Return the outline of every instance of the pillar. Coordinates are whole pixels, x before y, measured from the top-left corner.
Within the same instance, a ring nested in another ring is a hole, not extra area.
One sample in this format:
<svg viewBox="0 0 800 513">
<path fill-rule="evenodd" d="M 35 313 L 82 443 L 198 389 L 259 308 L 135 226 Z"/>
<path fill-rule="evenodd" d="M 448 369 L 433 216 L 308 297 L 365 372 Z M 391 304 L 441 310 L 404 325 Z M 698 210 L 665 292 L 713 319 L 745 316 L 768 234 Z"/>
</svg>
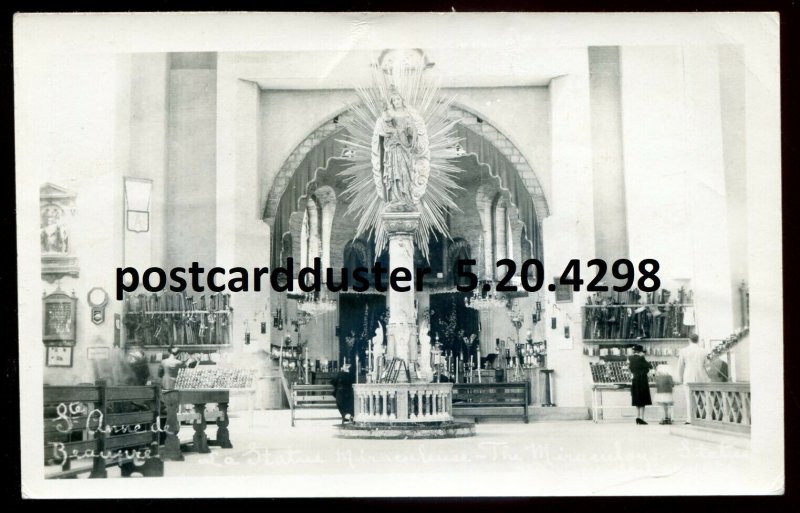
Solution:
<svg viewBox="0 0 800 513">
<path fill-rule="evenodd" d="M 494 210 L 494 229 L 495 237 L 494 241 L 495 249 L 495 256 L 497 261 L 506 258 L 507 252 L 507 236 L 506 207 L 505 200 L 500 198 Z M 505 268 L 499 268 L 495 267 L 495 278 L 499 280 L 503 278 L 505 273 Z"/>
<path fill-rule="evenodd" d="M 550 284 L 554 277 L 560 276 L 570 259 L 579 259 L 586 276 L 585 265 L 595 255 L 592 149 L 588 52 L 584 56 L 586 60 L 581 70 L 553 79 L 550 83 L 552 155 L 552 174 L 555 178 L 552 188 L 551 215 L 543 222 L 546 281 Z M 585 302 L 585 283 L 582 291 L 573 293 L 572 301 L 555 304 L 554 292 L 544 292 L 543 319 L 546 338 L 548 367 L 554 369 L 553 380 L 554 401 L 558 407 L 579 407 L 590 403 L 588 388 L 583 385 L 588 373 L 588 365 L 582 357 L 581 307 Z M 564 325 L 570 323 L 570 338 L 564 337 Z M 557 317 L 557 329 L 551 329 L 550 317 Z"/>
<path fill-rule="evenodd" d="M 320 212 L 317 203 L 312 197 L 307 200 L 308 224 L 308 231 L 309 235 L 308 242 L 308 246 L 307 261 L 302 263 L 303 266 L 312 266 L 315 258 L 320 257 L 320 216 Z"/>
<path fill-rule="evenodd" d="M 728 208 L 725 170 L 718 48 L 711 46 L 658 47 L 654 48 L 623 47 L 620 52 L 623 146 L 630 258 L 634 263 L 648 257 L 659 260 L 661 287 L 672 291 L 672 298 L 676 297 L 677 287 L 688 282 L 694 293 L 698 334 L 705 340 L 726 338 L 734 329 L 728 232 Z"/>
<path fill-rule="evenodd" d="M 779 492 L 785 482 L 784 400 L 784 337 L 783 320 L 784 316 L 782 258 L 781 138 L 780 41 L 777 31 L 765 28 L 779 26 L 777 13 L 761 13 L 753 22 L 753 41 L 744 50 L 745 84 L 744 88 L 745 114 L 746 170 L 747 242 L 748 272 L 751 298 L 750 302 L 751 328 L 749 339 L 753 341 L 753 350 L 749 351 L 750 365 L 749 380 L 752 384 L 752 418 L 757 419 L 751 430 L 751 450 L 754 487 L 767 493 Z"/>
<path fill-rule="evenodd" d="M 486 279 L 492 279 L 494 275 L 494 268 L 492 240 L 492 231 L 491 227 L 492 219 L 492 204 L 489 198 L 482 204 L 481 213 L 481 223 L 482 231 L 480 249 L 483 253 L 481 256 L 483 267 L 482 277 Z"/>
<path fill-rule="evenodd" d="M 596 257 L 610 263 L 621 258 L 628 258 L 628 238 L 626 220 L 625 182 L 622 149 L 622 129 L 619 48 L 615 46 L 589 47 L 592 154 Z M 614 282 L 613 276 L 609 275 L 607 282 Z"/>
<path fill-rule="evenodd" d="M 170 53 L 168 79 L 169 92 L 167 100 L 168 110 L 166 138 L 167 177 L 166 190 L 169 200 L 166 204 L 167 226 L 165 261 L 169 268 L 188 266 L 196 260 L 205 270 L 217 264 L 215 246 L 219 244 L 216 231 L 217 205 L 226 205 L 217 201 L 217 124 L 217 66 L 216 53 Z M 143 140 L 141 147 L 158 148 Z M 142 164 L 149 168 L 149 159 Z M 200 294 L 195 294 L 198 301 Z"/>
<path fill-rule="evenodd" d="M 242 80 L 236 57 L 230 54 L 220 53 L 217 60 L 216 100 L 217 118 L 216 143 L 216 199 L 221 208 L 216 209 L 216 264 L 227 269 L 238 266 L 251 270 L 256 267 L 271 266 L 270 258 L 271 242 L 269 226 L 261 220 L 263 205 L 259 192 L 259 179 L 260 175 L 258 145 L 260 134 L 260 91 L 258 85 L 250 81 Z M 268 354 L 271 329 L 262 335 L 259 327 L 262 321 L 270 325 L 271 317 L 269 283 L 264 283 L 260 291 L 252 290 L 231 293 L 231 301 L 235 312 L 231 329 L 231 349 L 224 351 L 231 365 L 246 368 L 257 368 L 262 378 L 268 375 L 271 365 Z M 244 407 L 244 398 L 235 397 L 231 402 L 232 410 Z M 250 344 L 245 345 L 245 320 L 250 334 Z M 270 391 L 262 389 L 262 399 Z M 279 338 L 272 343 L 281 343 Z"/>
<path fill-rule="evenodd" d="M 413 286 L 414 272 L 414 248 L 413 235 L 418 227 L 420 212 L 385 212 L 382 217 L 383 228 L 387 232 L 389 240 L 389 253 L 390 271 L 401 267 L 409 270 L 411 274 L 410 290 L 402 292 L 389 288 L 388 295 L 389 319 L 387 329 L 388 342 L 387 347 L 387 359 L 400 358 L 410 365 L 416 358 L 417 325 L 414 304 L 415 291 Z M 403 378 L 399 375 L 398 380 Z"/>
</svg>

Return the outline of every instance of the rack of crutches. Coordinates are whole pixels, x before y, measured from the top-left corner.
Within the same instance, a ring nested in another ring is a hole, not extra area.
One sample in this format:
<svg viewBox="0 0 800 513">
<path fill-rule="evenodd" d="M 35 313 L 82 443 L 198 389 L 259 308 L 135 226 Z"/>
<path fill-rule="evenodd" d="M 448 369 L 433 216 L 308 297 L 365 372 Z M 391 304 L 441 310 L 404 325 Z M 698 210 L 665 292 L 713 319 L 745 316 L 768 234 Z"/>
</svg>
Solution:
<svg viewBox="0 0 800 513">
<path fill-rule="evenodd" d="M 676 297 L 671 299 L 669 290 L 665 290 L 649 293 L 643 296 L 637 291 L 605 295 L 596 294 L 588 298 L 584 310 L 584 342 L 629 340 L 636 339 L 685 339 L 694 331 L 695 315 L 691 291 L 681 288 Z"/>
<path fill-rule="evenodd" d="M 158 346 L 164 347 L 205 345 L 222 346 L 229 345 L 233 311 L 230 305 L 230 294 L 214 293 L 207 295 L 202 295 L 197 299 L 184 293 L 128 294 L 123 303 L 123 321 L 127 345 Z"/>
</svg>

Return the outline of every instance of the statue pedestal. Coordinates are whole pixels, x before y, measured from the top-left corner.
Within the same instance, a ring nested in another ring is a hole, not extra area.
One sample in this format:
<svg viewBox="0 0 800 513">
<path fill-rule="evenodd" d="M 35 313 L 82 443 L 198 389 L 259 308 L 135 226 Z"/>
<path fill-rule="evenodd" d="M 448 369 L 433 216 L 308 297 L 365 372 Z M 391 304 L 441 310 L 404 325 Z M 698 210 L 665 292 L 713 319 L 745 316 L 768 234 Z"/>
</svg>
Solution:
<svg viewBox="0 0 800 513">
<path fill-rule="evenodd" d="M 381 221 L 389 239 L 389 258 L 390 276 L 395 269 L 402 268 L 407 269 L 411 279 L 409 282 L 401 282 L 399 286 L 410 286 L 408 291 L 399 291 L 389 288 L 388 295 L 389 320 L 387 326 L 387 359 L 399 358 L 406 362 L 413 378 L 413 371 L 417 356 L 417 322 L 414 304 L 415 293 L 414 288 L 414 242 L 413 237 L 419 223 L 420 213 L 415 211 L 387 211 L 382 216 Z M 409 276 L 401 273 L 400 277 Z"/>
</svg>

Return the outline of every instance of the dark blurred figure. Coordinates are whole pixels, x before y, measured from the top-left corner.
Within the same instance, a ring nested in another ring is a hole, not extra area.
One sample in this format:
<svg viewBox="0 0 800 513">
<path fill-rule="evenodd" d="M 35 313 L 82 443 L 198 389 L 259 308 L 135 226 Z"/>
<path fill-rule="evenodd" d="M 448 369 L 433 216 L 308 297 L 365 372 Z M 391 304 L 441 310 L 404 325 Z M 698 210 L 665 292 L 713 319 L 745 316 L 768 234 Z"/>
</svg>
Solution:
<svg viewBox="0 0 800 513">
<path fill-rule="evenodd" d="M 147 358 L 143 351 L 139 349 L 132 349 L 128 354 L 126 360 L 131 372 L 128 376 L 125 384 L 131 385 L 142 386 L 147 385 L 151 378 L 150 371 Z"/>
<path fill-rule="evenodd" d="M 710 360 L 706 366 L 706 371 L 711 382 L 727 382 L 729 378 L 729 370 L 728 365 L 724 360 L 717 356 Z"/>
<path fill-rule="evenodd" d="M 334 388 L 334 395 L 336 399 L 337 408 L 342 416 L 342 423 L 352 421 L 354 413 L 354 398 L 353 389 L 354 379 L 350 372 L 350 364 L 343 364 L 340 370 L 331 382 Z"/>
</svg>

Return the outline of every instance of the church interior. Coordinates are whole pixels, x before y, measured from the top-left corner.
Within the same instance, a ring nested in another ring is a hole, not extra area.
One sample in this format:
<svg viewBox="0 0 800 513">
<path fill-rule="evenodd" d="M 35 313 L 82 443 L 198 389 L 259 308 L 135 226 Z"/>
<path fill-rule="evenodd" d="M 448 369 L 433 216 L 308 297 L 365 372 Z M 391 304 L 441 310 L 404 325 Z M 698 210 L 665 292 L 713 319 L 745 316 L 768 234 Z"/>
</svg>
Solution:
<svg viewBox="0 0 800 513">
<path fill-rule="evenodd" d="M 158 384 L 164 361 L 177 358 L 185 368 L 177 388 L 229 388 L 224 424 L 267 412 L 296 410 L 294 388 L 329 385 L 347 367 L 357 387 L 386 382 L 388 324 L 398 314 L 420 329 L 407 344 L 410 381 L 491 386 L 523 386 L 525 422 L 633 423 L 627 362 L 639 344 L 646 360 L 678 369 L 679 353 L 694 335 L 715 366 L 710 384 L 687 396 L 675 390 L 675 423 L 716 410 L 703 399 L 718 393 L 737 398 L 706 426 L 740 437 L 750 429 L 749 245 L 747 225 L 749 184 L 746 129 L 747 71 L 742 45 L 630 46 L 622 45 L 508 49 L 445 47 L 402 49 L 113 53 L 63 56 L 30 78 L 28 100 L 44 104 L 38 127 L 41 149 L 28 165 L 39 170 L 39 204 L 43 335 L 42 376 L 45 387 Z M 450 203 L 405 261 L 431 271 L 421 278 L 422 289 L 403 296 L 414 312 L 396 313 L 391 293 L 371 284 L 365 292 L 329 290 L 341 282 L 340 269 L 393 267 L 392 242 L 378 241 L 374 230 L 365 229 L 346 172 L 368 148 L 353 145 L 354 112 L 374 73 L 388 77 L 402 67 L 434 81 L 451 144 L 446 147 L 454 184 Z M 163 281 L 150 268 L 252 269 L 285 267 L 291 257 L 292 289 L 150 291 L 143 284 Z M 318 292 L 302 292 L 297 274 L 317 260 L 334 274 Z M 657 260 L 660 288 L 650 291 L 631 286 L 621 260 L 639 277 L 645 260 Z M 118 299 L 118 269 L 137 269 L 143 282 Z M 606 263 L 605 293 L 587 290 L 600 264 L 586 266 L 594 258 Z M 577 259 L 583 283 L 575 288 L 558 280 Z M 477 278 L 475 290 L 460 291 L 466 269 Z M 520 285 L 538 274 L 544 285 L 531 293 Z M 660 407 L 647 407 L 644 420 L 658 425 Z M 499 281 L 517 287 L 513 293 L 496 291 Z M 184 425 L 182 437 L 192 438 L 192 426 Z M 523 262 L 541 261 L 542 273 Z M 191 383 L 208 378 L 217 385 Z"/>
</svg>

